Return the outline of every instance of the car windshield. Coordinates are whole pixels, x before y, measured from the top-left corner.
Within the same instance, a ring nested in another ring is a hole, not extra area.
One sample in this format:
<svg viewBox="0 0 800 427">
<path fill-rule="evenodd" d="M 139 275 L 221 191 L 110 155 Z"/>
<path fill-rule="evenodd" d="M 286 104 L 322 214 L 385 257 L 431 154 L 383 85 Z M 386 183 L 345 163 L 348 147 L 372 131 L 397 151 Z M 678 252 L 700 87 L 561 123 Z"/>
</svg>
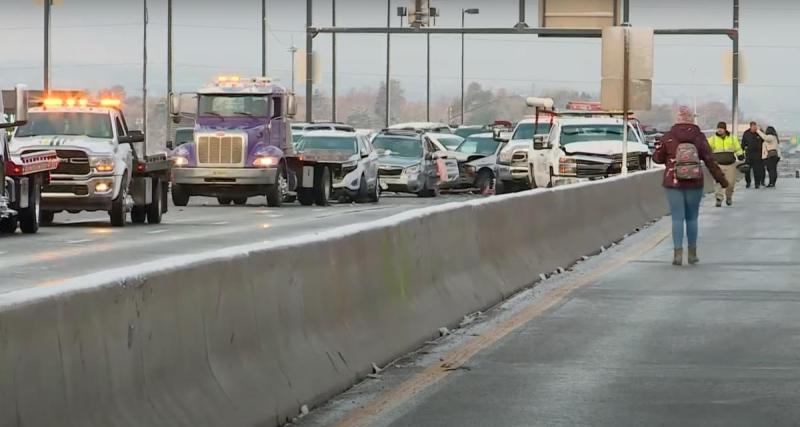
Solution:
<svg viewBox="0 0 800 427">
<path fill-rule="evenodd" d="M 439 136 L 435 138 L 450 151 L 455 149 L 464 142 L 464 138 L 460 137 L 456 135 L 449 135 L 447 136 Z"/>
<path fill-rule="evenodd" d="M 535 123 L 520 123 L 517 127 L 512 137 L 513 140 L 521 140 L 530 139 L 532 140 L 534 136 L 534 131 L 538 135 L 549 134 L 551 127 L 550 122 L 538 123 L 538 129 L 535 129 L 536 126 Z"/>
<path fill-rule="evenodd" d="M 234 117 L 269 117 L 269 98 L 265 96 L 241 95 L 201 95 L 199 100 L 198 111 L 199 116 Z"/>
<path fill-rule="evenodd" d="M 194 129 L 178 129 L 175 136 L 176 146 L 178 146 L 189 142 L 193 142 L 194 136 Z"/>
<path fill-rule="evenodd" d="M 474 127 L 472 128 L 459 128 L 454 131 L 454 134 L 459 136 L 463 138 L 466 138 L 472 135 L 485 132 L 484 128 L 478 127 Z"/>
<path fill-rule="evenodd" d="M 346 152 L 350 154 L 356 154 L 356 137 L 350 137 L 319 136 L 305 135 L 298 144 L 298 151 L 309 150 L 333 150 Z"/>
<path fill-rule="evenodd" d="M 93 138 L 111 139 L 114 135 L 108 113 L 70 112 L 35 112 L 29 114 L 28 121 L 24 126 L 19 127 L 16 133 L 16 137 L 23 137 L 57 135 L 84 135 Z"/>
<path fill-rule="evenodd" d="M 457 152 L 472 155 L 480 155 L 489 156 L 495 154 L 500 142 L 491 137 L 481 137 L 471 136 L 464 141 L 456 150 Z"/>
<path fill-rule="evenodd" d="M 603 141 L 623 141 L 622 125 L 615 125 L 611 124 L 607 125 L 591 124 L 586 125 L 576 125 L 564 126 L 561 131 L 560 144 L 563 145 L 580 142 Z M 628 137 L 629 142 L 637 142 L 638 138 L 636 132 L 629 128 Z"/>
<path fill-rule="evenodd" d="M 404 137 L 379 135 L 373 139 L 373 145 L 375 149 L 387 150 L 391 151 L 390 156 L 394 157 L 415 158 L 422 158 L 423 154 L 422 144 L 420 139 L 411 137 Z"/>
</svg>

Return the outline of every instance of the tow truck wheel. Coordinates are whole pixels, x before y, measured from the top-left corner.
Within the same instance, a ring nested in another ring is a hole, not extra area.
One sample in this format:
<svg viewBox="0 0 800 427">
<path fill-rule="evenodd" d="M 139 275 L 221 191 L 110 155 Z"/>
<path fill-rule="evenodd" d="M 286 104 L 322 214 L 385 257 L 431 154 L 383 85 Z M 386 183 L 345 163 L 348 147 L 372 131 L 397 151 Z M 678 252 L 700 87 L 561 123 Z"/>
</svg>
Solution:
<svg viewBox="0 0 800 427">
<path fill-rule="evenodd" d="M 53 224 L 54 220 L 55 212 L 46 210 L 41 210 L 39 216 L 39 222 L 40 226 L 49 226 Z"/>
<path fill-rule="evenodd" d="M 285 175 L 285 168 L 282 163 L 278 168 L 277 174 L 276 183 L 268 186 L 266 191 L 267 207 L 280 207 L 282 204 L 288 188 L 288 182 Z"/>
<path fill-rule="evenodd" d="M 109 216 L 112 227 L 125 227 L 127 214 L 126 210 L 127 188 L 127 183 L 123 182 L 119 194 L 116 199 L 113 200 L 111 210 L 109 210 Z"/>
<path fill-rule="evenodd" d="M 146 212 L 147 222 L 154 225 L 162 222 L 163 211 L 162 206 L 163 194 L 162 196 L 163 188 L 163 183 L 158 179 L 153 181 L 152 203 L 146 207 Z"/>
<path fill-rule="evenodd" d="M 183 207 L 187 206 L 189 202 L 190 196 L 181 185 L 173 183 L 171 187 L 171 192 L 172 200 L 174 205 L 179 207 Z"/>
<path fill-rule="evenodd" d="M 240 198 L 237 198 L 233 199 L 233 203 L 236 205 L 241 206 L 246 205 L 248 199 L 244 197 Z"/>
<path fill-rule="evenodd" d="M 17 221 L 16 217 L 9 217 L 0 219 L 0 234 L 12 234 L 16 232 L 17 226 Z"/>
<path fill-rule="evenodd" d="M 225 206 L 230 205 L 233 201 L 233 199 L 226 197 L 218 197 L 217 200 L 220 205 Z"/>
<path fill-rule="evenodd" d="M 28 207 L 20 211 L 19 216 L 19 226 L 22 232 L 26 234 L 34 234 L 38 232 L 39 228 L 39 220 L 41 209 L 41 187 L 38 185 L 40 181 L 37 178 L 34 182 L 34 186 L 32 194 L 30 195 Z"/>
<path fill-rule="evenodd" d="M 329 168 L 326 165 L 321 167 L 317 168 L 317 174 L 315 175 L 314 192 L 314 201 L 317 206 L 328 206 L 331 195 L 331 176 Z"/>
<path fill-rule="evenodd" d="M 145 224 L 147 217 L 147 212 L 144 206 L 134 206 L 131 211 L 131 222 L 135 224 Z"/>
</svg>

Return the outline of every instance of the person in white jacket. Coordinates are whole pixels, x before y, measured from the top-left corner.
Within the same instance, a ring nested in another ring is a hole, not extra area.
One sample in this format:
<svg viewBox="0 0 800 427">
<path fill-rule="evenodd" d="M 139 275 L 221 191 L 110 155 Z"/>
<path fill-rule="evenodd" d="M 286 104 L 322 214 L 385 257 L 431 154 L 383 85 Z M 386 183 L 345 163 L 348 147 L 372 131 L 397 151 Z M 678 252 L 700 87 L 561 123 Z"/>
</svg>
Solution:
<svg viewBox="0 0 800 427">
<path fill-rule="evenodd" d="M 759 129 L 758 132 L 759 136 L 764 140 L 762 147 L 762 157 L 769 176 L 769 183 L 766 188 L 775 188 L 778 176 L 777 168 L 778 164 L 781 159 L 780 142 L 776 129 L 770 125 L 765 132 Z"/>
</svg>

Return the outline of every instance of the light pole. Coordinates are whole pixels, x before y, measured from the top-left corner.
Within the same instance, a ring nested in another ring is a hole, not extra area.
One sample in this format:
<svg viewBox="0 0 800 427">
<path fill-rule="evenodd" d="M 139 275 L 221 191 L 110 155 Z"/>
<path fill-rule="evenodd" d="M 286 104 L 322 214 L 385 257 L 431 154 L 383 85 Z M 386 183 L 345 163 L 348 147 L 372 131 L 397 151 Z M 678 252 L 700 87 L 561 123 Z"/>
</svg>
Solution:
<svg viewBox="0 0 800 427">
<path fill-rule="evenodd" d="M 390 97 L 391 93 L 390 88 L 391 52 L 391 39 L 389 30 L 391 26 L 391 0 L 387 0 L 387 17 L 386 48 L 386 71 L 385 94 L 385 114 L 384 121 L 386 127 L 389 127 L 390 121 Z"/>
<path fill-rule="evenodd" d="M 44 62 L 43 67 L 44 71 L 43 80 L 43 89 L 45 95 L 50 91 L 50 51 L 51 11 L 52 0 L 44 0 Z"/>
<path fill-rule="evenodd" d="M 696 85 L 696 74 L 697 68 L 693 66 L 691 69 L 692 77 L 692 82 L 693 102 L 693 112 L 694 124 L 698 125 L 697 97 L 695 83 Z"/>
<path fill-rule="evenodd" d="M 267 0 L 262 0 L 261 17 L 261 32 L 262 34 L 261 39 L 262 44 L 261 49 L 261 54 L 262 58 L 261 65 L 261 76 L 267 76 L 267 58 L 268 54 L 267 33 Z"/>
<path fill-rule="evenodd" d="M 465 51 L 465 36 L 462 32 L 461 37 L 461 115 L 460 113 L 461 118 L 460 123 L 464 126 L 465 120 Z M 461 29 L 465 29 L 465 18 L 466 14 L 475 15 L 479 14 L 479 9 L 475 8 L 468 9 L 462 9 Z"/>
<path fill-rule="evenodd" d="M 426 121 L 431 122 L 430 106 L 431 108 L 431 42 L 430 33 L 426 33 L 426 55 L 427 59 L 426 74 Z M 435 21 L 439 14 L 438 8 L 430 7 L 428 12 L 429 18 L 428 25 L 430 26 L 435 25 Z"/>
<path fill-rule="evenodd" d="M 331 118 L 334 123 L 337 121 L 337 63 L 337 45 L 336 34 L 332 34 L 332 55 L 331 74 L 332 72 L 331 81 Z M 332 23 L 333 27 L 336 27 L 336 0 L 332 0 Z"/>
<path fill-rule="evenodd" d="M 291 56 L 291 89 L 292 93 L 295 93 L 295 70 L 296 52 L 299 50 L 292 43 L 292 46 L 287 50 L 290 52 Z"/>
</svg>

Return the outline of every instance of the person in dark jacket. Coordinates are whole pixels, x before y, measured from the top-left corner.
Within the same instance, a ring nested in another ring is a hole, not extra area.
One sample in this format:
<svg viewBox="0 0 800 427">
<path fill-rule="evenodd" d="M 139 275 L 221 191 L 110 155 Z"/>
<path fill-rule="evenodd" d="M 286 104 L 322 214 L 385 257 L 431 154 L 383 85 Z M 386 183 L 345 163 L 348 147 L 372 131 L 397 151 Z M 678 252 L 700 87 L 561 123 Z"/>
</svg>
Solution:
<svg viewBox="0 0 800 427">
<path fill-rule="evenodd" d="M 753 180 L 757 189 L 764 185 L 766 176 L 765 166 L 762 157 L 762 150 L 763 140 L 759 134 L 759 128 L 757 122 L 750 122 L 750 128 L 742 135 L 742 146 L 746 154 L 747 163 L 750 167 L 750 171 L 745 175 L 746 183 L 746 187 L 750 188 Z"/>
<path fill-rule="evenodd" d="M 704 192 L 704 181 L 702 174 L 698 179 L 690 180 L 679 180 L 676 175 L 676 156 L 679 145 L 683 143 L 692 143 L 696 148 L 700 159 L 708 168 L 715 180 L 724 188 L 733 184 L 728 182 L 723 172 L 715 161 L 705 136 L 698 126 L 693 123 L 693 115 L 688 107 L 681 107 L 677 123 L 662 138 L 653 156 L 653 162 L 666 165 L 663 182 L 672 217 L 672 232 L 674 247 L 673 265 L 683 265 L 684 226 L 688 243 L 688 262 L 693 265 L 699 262 L 697 252 L 698 230 L 698 221 L 700 205 Z"/>
</svg>

